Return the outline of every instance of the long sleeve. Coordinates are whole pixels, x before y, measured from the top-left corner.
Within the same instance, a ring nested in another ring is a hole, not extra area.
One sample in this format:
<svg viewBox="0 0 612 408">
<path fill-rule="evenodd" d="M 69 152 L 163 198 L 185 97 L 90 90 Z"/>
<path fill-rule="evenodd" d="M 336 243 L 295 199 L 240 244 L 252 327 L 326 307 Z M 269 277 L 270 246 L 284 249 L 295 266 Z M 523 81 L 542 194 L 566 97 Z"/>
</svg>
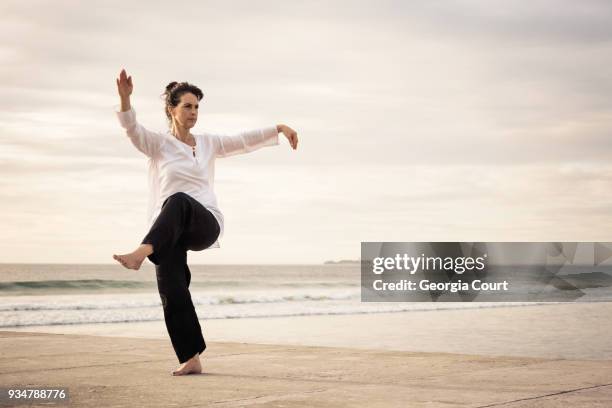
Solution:
<svg viewBox="0 0 612 408">
<path fill-rule="evenodd" d="M 161 134 L 150 131 L 145 128 L 137 122 L 135 112 L 132 107 L 130 110 L 124 112 L 116 111 L 117 116 L 120 124 L 125 130 L 132 143 L 136 148 L 147 156 L 152 158 L 157 155 L 164 141 L 163 137 Z"/>
<path fill-rule="evenodd" d="M 215 149 L 216 157 L 226 157 L 234 155 L 253 151 L 265 146 L 279 145 L 278 131 L 275 126 L 243 132 L 233 136 L 228 136 L 214 135 L 213 140 Z"/>
</svg>

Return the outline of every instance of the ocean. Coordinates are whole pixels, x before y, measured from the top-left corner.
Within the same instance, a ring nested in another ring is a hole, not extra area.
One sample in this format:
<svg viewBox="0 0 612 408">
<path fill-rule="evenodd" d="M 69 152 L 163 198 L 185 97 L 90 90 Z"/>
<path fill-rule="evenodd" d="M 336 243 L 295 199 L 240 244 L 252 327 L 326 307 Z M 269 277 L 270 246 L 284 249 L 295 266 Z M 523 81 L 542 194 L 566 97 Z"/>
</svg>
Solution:
<svg viewBox="0 0 612 408">
<path fill-rule="evenodd" d="M 464 308 L 473 309 L 529 305 L 534 302 L 413 303 L 389 302 L 361 302 L 359 264 L 289 265 L 189 265 L 192 274 L 190 290 L 199 319 L 232 319 L 250 317 L 262 317 L 351 314 L 416 311 L 432 311 Z M 157 289 L 153 265 L 147 263 L 138 271 L 127 270 L 117 265 L 0 264 L 0 328 L 7 329 L 19 327 L 103 323 L 122 323 L 152 321 L 163 321 L 163 311 Z"/>
</svg>

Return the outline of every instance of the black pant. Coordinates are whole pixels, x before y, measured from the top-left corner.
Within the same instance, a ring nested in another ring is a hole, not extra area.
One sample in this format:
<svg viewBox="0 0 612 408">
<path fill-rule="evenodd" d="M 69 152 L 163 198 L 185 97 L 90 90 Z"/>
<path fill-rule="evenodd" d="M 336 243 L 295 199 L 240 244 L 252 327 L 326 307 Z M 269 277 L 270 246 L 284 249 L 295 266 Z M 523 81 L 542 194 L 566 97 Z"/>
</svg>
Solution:
<svg viewBox="0 0 612 408">
<path fill-rule="evenodd" d="M 147 258 L 155 264 L 158 288 L 163 307 L 166 326 L 174 349 L 180 363 L 187 361 L 197 353 L 202 353 L 206 346 L 189 290 L 191 274 L 187 264 L 187 250 L 198 251 L 208 248 L 216 241 L 220 233 L 220 227 L 215 217 L 201 204 L 186 193 L 178 192 L 165 199 L 160 213 L 142 243 L 152 245 L 154 252 Z"/>
</svg>

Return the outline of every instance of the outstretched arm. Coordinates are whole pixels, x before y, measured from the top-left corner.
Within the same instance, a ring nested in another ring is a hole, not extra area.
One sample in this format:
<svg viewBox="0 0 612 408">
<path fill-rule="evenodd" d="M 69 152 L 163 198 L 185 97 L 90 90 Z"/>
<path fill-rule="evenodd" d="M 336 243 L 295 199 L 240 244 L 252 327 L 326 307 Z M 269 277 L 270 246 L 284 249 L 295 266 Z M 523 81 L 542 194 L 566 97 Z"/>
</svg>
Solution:
<svg viewBox="0 0 612 408">
<path fill-rule="evenodd" d="M 137 122 L 135 112 L 132 108 L 130 99 L 133 89 L 132 76 L 128 76 L 124 68 L 122 70 L 116 81 L 121 103 L 120 111 L 117 114 L 120 124 L 125 130 L 133 145 L 140 151 L 149 157 L 154 157 L 158 153 L 163 142 L 163 138 L 160 134 L 147 130 Z"/>
<path fill-rule="evenodd" d="M 265 146 L 279 145 L 278 134 L 283 133 L 289 141 L 293 149 L 297 149 L 297 133 L 289 127 L 282 124 L 278 125 L 244 132 L 231 136 L 214 135 L 214 143 L 217 157 L 226 157 L 253 151 Z"/>
</svg>

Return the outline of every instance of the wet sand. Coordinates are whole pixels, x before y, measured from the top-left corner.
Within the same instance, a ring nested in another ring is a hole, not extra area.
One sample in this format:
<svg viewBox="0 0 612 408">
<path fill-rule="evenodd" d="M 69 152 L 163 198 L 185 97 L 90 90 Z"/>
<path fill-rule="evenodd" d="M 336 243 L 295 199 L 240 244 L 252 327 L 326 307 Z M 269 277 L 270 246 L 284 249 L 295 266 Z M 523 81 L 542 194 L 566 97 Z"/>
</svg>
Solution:
<svg viewBox="0 0 612 408">
<path fill-rule="evenodd" d="M 233 342 L 282 345 L 325 346 L 393 351 L 436 352 L 493 356 L 501 356 L 603 360 L 612 360 L 612 302 L 600 303 L 576 303 L 475 309 L 340 315 L 317 315 L 261 318 L 219 319 L 200 320 L 206 341 L 219 342 Z M 168 339 L 164 321 L 44 326 L 34 326 L 8 330 L 147 338 Z"/>
</svg>

